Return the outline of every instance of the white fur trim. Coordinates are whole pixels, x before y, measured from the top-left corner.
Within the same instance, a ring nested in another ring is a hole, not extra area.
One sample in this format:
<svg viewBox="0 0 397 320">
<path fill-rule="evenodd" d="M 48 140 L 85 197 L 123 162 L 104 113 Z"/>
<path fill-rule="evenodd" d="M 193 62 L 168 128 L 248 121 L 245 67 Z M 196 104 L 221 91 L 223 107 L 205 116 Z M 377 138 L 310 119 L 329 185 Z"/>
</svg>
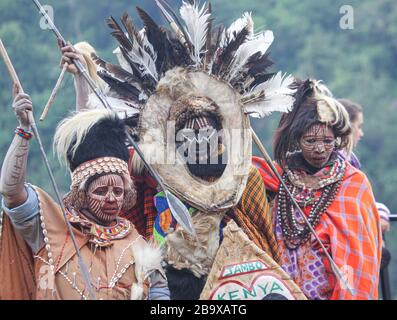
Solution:
<svg viewBox="0 0 397 320">
<path fill-rule="evenodd" d="M 140 157 L 135 151 L 132 158 L 132 173 L 135 175 L 140 175 L 142 174 L 145 167 L 144 163 Z"/>
<path fill-rule="evenodd" d="M 136 283 L 134 283 L 131 288 L 131 300 L 142 300 L 143 296 L 143 287 Z"/>
<path fill-rule="evenodd" d="M 162 255 L 161 251 L 158 247 L 153 244 L 142 245 L 142 241 L 141 243 L 134 244 L 131 249 L 135 260 L 135 273 L 139 283 L 143 283 L 143 282 L 152 272 L 157 270 L 163 273 L 161 266 L 162 259 Z"/>
</svg>

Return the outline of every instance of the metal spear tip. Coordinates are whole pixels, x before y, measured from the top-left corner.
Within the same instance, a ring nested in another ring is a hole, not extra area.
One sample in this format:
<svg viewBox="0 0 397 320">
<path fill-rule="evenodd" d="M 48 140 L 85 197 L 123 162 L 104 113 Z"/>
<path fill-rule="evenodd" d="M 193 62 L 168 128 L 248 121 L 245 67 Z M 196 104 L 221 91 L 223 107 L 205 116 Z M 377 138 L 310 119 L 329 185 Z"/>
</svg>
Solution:
<svg viewBox="0 0 397 320">
<path fill-rule="evenodd" d="M 194 228 L 192 219 L 190 214 L 185 205 L 175 196 L 170 192 L 168 190 L 164 190 L 165 195 L 171 212 L 174 217 L 180 226 L 185 230 L 191 235 L 196 238 L 196 233 Z"/>
</svg>

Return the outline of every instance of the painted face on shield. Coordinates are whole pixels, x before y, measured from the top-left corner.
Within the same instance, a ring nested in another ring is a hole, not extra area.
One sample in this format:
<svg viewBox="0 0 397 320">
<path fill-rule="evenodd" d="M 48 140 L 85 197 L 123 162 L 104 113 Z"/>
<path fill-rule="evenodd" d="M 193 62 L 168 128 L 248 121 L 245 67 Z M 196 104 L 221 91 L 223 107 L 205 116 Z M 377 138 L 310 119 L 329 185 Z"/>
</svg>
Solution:
<svg viewBox="0 0 397 320">
<path fill-rule="evenodd" d="M 123 204 L 125 192 L 123 179 L 118 174 L 107 174 L 92 181 L 88 188 L 87 192 L 88 208 L 91 214 L 95 216 L 99 222 L 106 224 L 113 221 L 120 214 Z"/>
<path fill-rule="evenodd" d="M 177 134 L 177 142 L 176 144 L 180 153 L 187 161 L 188 168 L 193 175 L 200 177 L 219 177 L 223 172 L 226 166 L 223 155 L 225 148 L 217 123 L 215 119 L 207 116 L 199 116 L 188 119 L 184 126 Z"/>
<path fill-rule="evenodd" d="M 334 149 L 335 145 L 335 136 L 331 128 L 324 124 L 316 124 L 312 126 L 305 132 L 300 141 L 300 145 L 304 159 L 312 166 L 319 169 L 325 166 L 329 159 Z"/>
</svg>

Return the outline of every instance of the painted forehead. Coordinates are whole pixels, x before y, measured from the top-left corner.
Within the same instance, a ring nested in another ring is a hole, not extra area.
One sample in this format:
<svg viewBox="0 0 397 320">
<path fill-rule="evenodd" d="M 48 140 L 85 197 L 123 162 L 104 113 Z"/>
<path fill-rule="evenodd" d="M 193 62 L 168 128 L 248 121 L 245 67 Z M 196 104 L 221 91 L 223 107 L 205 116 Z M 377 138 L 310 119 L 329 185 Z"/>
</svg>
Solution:
<svg viewBox="0 0 397 320">
<path fill-rule="evenodd" d="M 99 186 L 124 186 L 123 180 L 122 177 L 116 174 L 108 174 L 103 176 L 102 176 L 92 181 L 89 188 L 91 190 L 98 187 Z"/>
<path fill-rule="evenodd" d="M 333 131 L 331 127 L 326 125 L 327 124 L 316 124 L 312 126 L 304 133 L 303 137 L 323 136 L 334 137 L 334 135 Z"/>
</svg>

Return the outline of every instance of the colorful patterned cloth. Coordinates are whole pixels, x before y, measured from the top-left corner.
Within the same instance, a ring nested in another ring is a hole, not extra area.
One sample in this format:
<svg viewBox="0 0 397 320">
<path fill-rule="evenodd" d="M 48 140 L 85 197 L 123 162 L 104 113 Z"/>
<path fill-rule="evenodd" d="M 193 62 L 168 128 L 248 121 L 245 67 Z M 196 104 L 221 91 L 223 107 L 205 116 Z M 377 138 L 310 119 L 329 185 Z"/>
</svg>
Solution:
<svg viewBox="0 0 397 320">
<path fill-rule="evenodd" d="M 354 291 L 353 295 L 337 281 L 327 259 L 318 244 L 313 237 L 304 245 L 295 250 L 290 250 L 285 246 L 280 228 L 276 223 L 276 210 L 274 209 L 274 224 L 277 240 L 282 254 L 281 263 L 283 268 L 302 289 L 309 299 L 327 299 L 338 300 L 361 299 L 378 299 L 378 286 L 381 251 L 381 238 L 379 214 L 376 208 L 371 186 L 364 173 L 348 164 L 347 169 L 337 196 L 327 211 L 321 217 L 320 222 L 315 230 L 335 262 L 347 279 Z M 255 157 L 252 162 L 258 168 L 268 190 L 272 192 L 278 192 L 279 181 L 264 160 Z M 312 207 L 308 206 L 302 210 L 308 215 Z M 282 175 L 282 169 L 277 165 L 278 170 Z M 277 199 L 274 208 L 277 208 Z"/>
<path fill-rule="evenodd" d="M 170 229 L 175 229 L 177 225 L 177 221 L 173 216 L 171 212 L 166 198 L 164 192 L 159 192 L 154 198 L 154 204 L 157 211 L 157 215 L 154 223 L 153 234 L 154 239 L 159 246 L 163 246 L 165 242 L 165 238 Z M 189 212 L 192 216 L 198 210 L 192 207 L 185 204 Z"/>
<path fill-rule="evenodd" d="M 227 224 L 228 219 L 234 219 L 240 228 L 241 227 L 251 240 L 272 257 L 277 262 L 279 262 L 280 255 L 275 235 L 273 231 L 271 212 L 266 196 L 266 189 L 260 174 L 256 168 L 252 166 L 246 186 L 240 201 L 236 207 L 228 212 L 222 224 Z M 129 168 L 137 188 L 137 204 L 128 212 L 121 216 L 126 218 L 132 222 L 137 230 L 147 240 L 152 239 L 153 236 L 159 235 L 158 240 L 162 242 L 160 237 L 164 237 L 165 233 L 164 231 L 168 224 L 171 226 L 176 222 L 170 216 L 164 203 L 161 199 L 154 200 L 158 193 L 155 180 L 148 175 L 140 176 L 134 175 L 131 169 L 132 165 L 132 157 L 134 150 L 130 148 L 130 159 Z M 160 215 L 157 229 L 155 229 L 155 221 L 158 214 Z M 156 210 L 155 203 L 159 204 L 158 211 Z"/>
<path fill-rule="evenodd" d="M 280 254 L 275 236 L 273 231 L 271 213 L 267 199 L 263 181 L 259 172 L 256 168 L 252 167 L 248 178 L 247 185 L 237 206 L 228 212 L 226 217 L 222 220 L 220 228 L 220 236 L 221 242 L 223 237 L 222 232 L 223 227 L 226 225 L 228 220 L 232 219 L 236 222 L 238 226 L 242 228 L 249 238 L 259 247 L 271 256 L 274 260 L 278 262 L 280 258 Z M 163 192 L 159 192 L 154 199 L 156 209 L 158 213 L 155 220 L 153 233 L 155 241 L 160 245 L 164 244 L 167 231 L 171 228 L 175 228 L 177 223 L 170 211 Z M 194 215 L 197 209 L 187 205 L 189 212 Z"/>
<path fill-rule="evenodd" d="M 137 204 L 130 210 L 122 215 L 121 216 L 131 221 L 140 234 L 147 240 L 151 238 L 153 234 L 153 229 L 154 223 L 157 213 L 153 200 L 154 196 L 158 193 L 154 179 L 153 179 L 148 175 L 144 177 L 140 176 L 132 176 L 135 182 L 137 189 Z"/>
</svg>

